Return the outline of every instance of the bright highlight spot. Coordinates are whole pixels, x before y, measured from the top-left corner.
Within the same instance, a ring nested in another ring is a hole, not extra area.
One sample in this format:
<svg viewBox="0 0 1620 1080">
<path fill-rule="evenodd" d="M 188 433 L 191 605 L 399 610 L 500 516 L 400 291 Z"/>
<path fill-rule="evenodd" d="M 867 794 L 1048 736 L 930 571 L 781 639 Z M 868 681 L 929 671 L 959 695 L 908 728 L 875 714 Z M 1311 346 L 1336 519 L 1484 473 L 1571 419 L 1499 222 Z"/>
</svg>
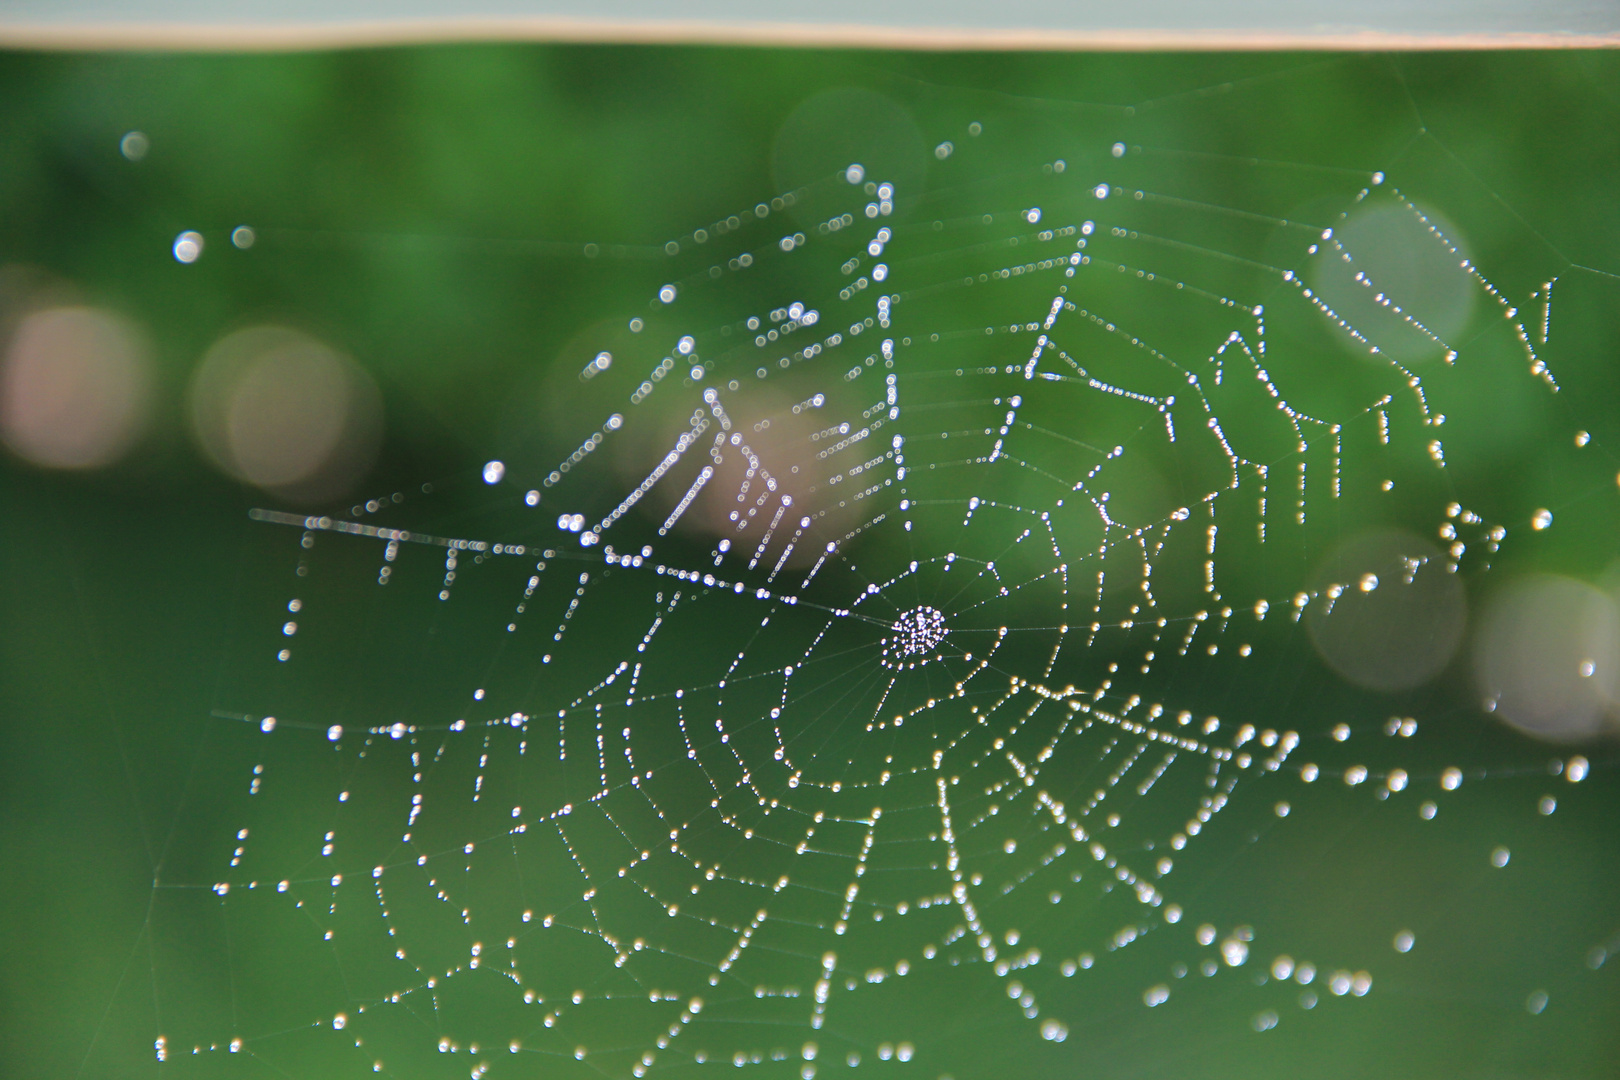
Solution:
<svg viewBox="0 0 1620 1080">
<path fill-rule="evenodd" d="M 204 248 L 204 238 L 199 232 L 189 230 L 180 233 L 173 243 L 172 251 L 175 259 L 181 263 L 188 264 L 196 262 L 203 252 Z"/>
</svg>

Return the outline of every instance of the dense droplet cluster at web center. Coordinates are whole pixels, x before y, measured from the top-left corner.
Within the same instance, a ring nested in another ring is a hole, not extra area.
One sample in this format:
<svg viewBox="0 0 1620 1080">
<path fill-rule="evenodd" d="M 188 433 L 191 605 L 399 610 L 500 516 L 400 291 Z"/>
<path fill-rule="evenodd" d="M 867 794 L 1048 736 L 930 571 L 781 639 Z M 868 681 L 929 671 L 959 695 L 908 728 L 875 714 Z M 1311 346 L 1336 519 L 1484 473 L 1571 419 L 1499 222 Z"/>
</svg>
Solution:
<svg viewBox="0 0 1620 1080">
<path fill-rule="evenodd" d="M 892 636 L 884 641 L 886 661 L 890 666 L 923 662 L 944 642 L 947 633 L 944 615 L 936 609 L 925 604 L 902 614 L 891 627 Z"/>
</svg>

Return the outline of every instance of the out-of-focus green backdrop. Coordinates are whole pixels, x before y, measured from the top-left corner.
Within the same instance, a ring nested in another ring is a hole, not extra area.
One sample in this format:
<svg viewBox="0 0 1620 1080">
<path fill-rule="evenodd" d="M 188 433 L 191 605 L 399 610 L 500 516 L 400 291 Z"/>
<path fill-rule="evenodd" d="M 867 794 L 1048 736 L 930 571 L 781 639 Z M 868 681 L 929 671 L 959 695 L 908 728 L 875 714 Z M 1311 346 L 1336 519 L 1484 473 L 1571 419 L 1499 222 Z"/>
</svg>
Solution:
<svg viewBox="0 0 1620 1080">
<path fill-rule="evenodd" d="M 1610 53 L 1419 55 L 941 55 L 672 48 L 458 46 L 280 56 L 1 55 L 0 72 L 0 334 L 26 298 L 48 295 L 118 311 L 144 329 L 157 374 L 151 428 L 121 463 L 86 473 L 48 472 L 11 456 L 0 462 L 0 1075 L 120 1077 L 160 1071 L 150 1047 L 166 1012 L 184 1012 L 193 989 L 156 971 L 146 924 L 154 880 L 210 727 L 249 560 L 245 507 L 265 501 L 216 473 L 187 433 L 183 392 L 203 352 L 226 331 L 265 320 L 296 323 L 351 354 L 381 384 L 388 422 L 381 457 L 366 487 L 382 491 L 470 471 L 490 455 L 508 399 L 585 327 L 641 309 L 666 275 L 665 242 L 778 192 L 772 147 L 797 105 L 825 88 L 860 86 L 903 104 L 930 148 L 980 121 L 992 151 L 1022 165 L 1075 154 L 1116 116 L 1165 145 L 1333 167 L 1404 169 L 1428 202 L 1467 220 L 1480 263 L 1524 286 L 1566 273 L 1571 332 L 1551 353 L 1582 389 L 1580 424 L 1620 446 L 1620 294 L 1571 264 L 1620 273 L 1620 56 Z M 1469 975 L 1390 999 L 1393 1044 L 1372 1025 L 1303 1037 L 1292 1055 L 1245 1073 L 1249 1044 L 1235 1039 L 1189 1059 L 1216 1073 L 1334 1075 L 1350 1060 L 1366 1075 L 1610 1076 L 1620 1067 L 1619 993 L 1612 964 L 1534 1017 L 1511 976 L 1498 994 Z M 1596 789 L 1549 856 L 1561 896 L 1541 902 L 1531 881 L 1510 911 L 1478 910 L 1456 880 L 1458 917 L 1477 920 L 1481 957 L 1526 934 L 1575 951 L 1620 928 L 1611 750 L 1589 747 Z M 1558 497 L 1560 513 L 1580 522 L 1609 472 L 1564 473 L 1565 417 L 1533 409 L 1457 435 L 1476 446 L 1473 482 L 1516 513 Z M 1616 554 L 1612 531 L 1592 526 L 1549 538 L 1545 566 L 1595 578 Z M 1502 769 L 1536 776 L 1551 752 L 1514 736 L 1495 752 Z M 188 266 L 170 255 L 175 236 L 188 228 L 204 234 L 204 256 Z M 120 153 L 120 138 L 137 129 L 151 141 L 139 162 Z M 1153 1075 L 1154 1047 L 1142 1046 L 1141 1069 L 1113 1060 L 1117 1075 Z M 237 251 L 228 234 L 243 223 L 257 230 L 255 247 Z M 1559 932 L 1564 911 L 1578 910 L 1584 936 Z M 1402 1011 L 1425 1017 L 1423 1030 L 1398 1025 Z M 1481 843 L 1495 813 L 1482 795 Z M 1522 923 L 1543 909 L 1553 926 Z"/>
</svg>

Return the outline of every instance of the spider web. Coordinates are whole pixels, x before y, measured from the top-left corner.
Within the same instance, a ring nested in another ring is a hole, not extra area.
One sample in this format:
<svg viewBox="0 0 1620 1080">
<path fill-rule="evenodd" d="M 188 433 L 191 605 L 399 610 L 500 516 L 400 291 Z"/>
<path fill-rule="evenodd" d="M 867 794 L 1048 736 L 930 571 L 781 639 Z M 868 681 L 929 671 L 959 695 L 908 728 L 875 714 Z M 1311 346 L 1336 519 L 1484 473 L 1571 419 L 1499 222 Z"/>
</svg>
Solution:
<svg viewBox="0 0 1620 1080">
<path fill-rule="evenodd" d="M 1317 575 L 1323 552 L 1362 519 L 1392 519 L 1439 542 L 1421 573 L 1477 579 L 1519 531 L 1460 503 L 1446 465 L 1447 434 L 1490 418 L 1446 413 L 1478 368 L 1511 371 L 1526 395 L 1558 392 L 1546 360 L 1554 273 L 1517 302 L 1402 185 L 1403 154 L 1366 171 L 1093 139 L 1068 160 L 1005 160 L 980 147 L 978 123 L 934 152 L 965 177 L 915 193 L 857 163 L 668 241 L 670 280 L 546 384 L 544 418 L 492 450 L 488 466 L 316 515 L 255 508 L 246 540 L 254 611 L 238 631 L 250 655 L 222 680 L 197 803 L 182 825 L 161 886 L 201 1001 L 157 1035 L 160 1060 L 248 1058 L 280 1074 L 635 1076 L 732 1070 L 810 1078 L 893 1062 L 925 1075 L 993 1075 L 1010 1054 L 1039 1071 L 1077 1061 L 1196 1061 L 1194 1049 L 1144 1048 L 1116 1031 L 1149 1009 L 1225 1038 L 1368 1008 L 1412 941 L 1398 911 L 1375 941 L 1299 916 L 1278 864 L 1320 853 L 1334 816 L 1371 809 L 1422 829 L 1468 775 L 1424 731 L 1456 710 L 1420 693 L 1390 701 L 1343 684 L 1299 685 L 1315 658 L 1304 624 L 1353 591 L 1396 585 Z M 1472 315 L 1448 330 L 1359 264 L 1350 225 L 1369 212 L 1402 223 L 1470 299 Z M 755 276 L 776 301 L 740 309 L 738 281 Z"/>
</svg>

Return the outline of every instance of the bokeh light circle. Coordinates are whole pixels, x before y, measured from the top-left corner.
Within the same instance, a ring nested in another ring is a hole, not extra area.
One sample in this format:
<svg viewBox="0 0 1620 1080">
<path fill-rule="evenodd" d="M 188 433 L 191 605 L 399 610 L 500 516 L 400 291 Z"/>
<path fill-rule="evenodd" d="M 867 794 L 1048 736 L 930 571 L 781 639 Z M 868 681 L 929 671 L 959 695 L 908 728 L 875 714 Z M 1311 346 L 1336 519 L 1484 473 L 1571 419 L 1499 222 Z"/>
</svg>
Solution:
<svg viewBox="0 0 1620 1080">
<path fill-rule="evenodd" d="M 197 438 L 212 461 L 230 476 L 297 501 L 314 501 L 342 494 L 371 467 L 381 436 L 382 406 L 376 383 L 353 360 L 302 332 L 279 326 L 259 326 L 227 335 L 210 349 L 194 376 L 191 393 L 191 417 Z"/>
<path fill-rule="evenodd" d="M 1475 305 L 1477 286 L 1462 268 L 1469 260 L 1469 252 L 1458 227 L 1431 209 L 1383 201 L 1367 204 L 1316 244 L 1323 256 L 1312 274 L 1315 290 L 1333 311 L 1377 345 L 1379 353 L 1401 363 L 1436 360 L 1458 347 Z M 1365 353 L 1366 345 L 1352 342 L 1353 351 Z"/>
<path fill-rule="evenodd" d="M 1306 609 L 1306 627 L 1316 651 L 1329 666 L 1349 682 L 1367 689 L 1388 692 L 1410 689 L 1431 680 L 1450 662 L 1463 638 L 1467 615 L 1465 591 L 1444 552 L 1428 540 L 1400 530 L 1376 530 L 1357 534 L 1340 543 L 1328 556 L 1318 574 L 1315 601 Z"/>
<path fill-rule="evenodd" d="M 1601 734 L 1615 716 L 1616 689 L 1620 686 L 1620 610 L 1608 595 L 1591 585 L 1562 576 L 1536 575 L 1516 581 L 1495 597 L 1485 612 L 1474 646 L 1474 672 L 1487 709 L 1526 734 L 1555 741 L 1581 740 Z"/>
<path fill-rule="evenodd" d="M 82 469 L 104 466 L 122 457 L 145 429 L 151 397 L 151 372 L 141 336 L 129 322 L 108 312 L 88 307 L 57 307 L 34 312 L 24 318 L 6 348 L 0 374 L 0 437 L 16 454 L 42 467 Z"/>
</svg>

